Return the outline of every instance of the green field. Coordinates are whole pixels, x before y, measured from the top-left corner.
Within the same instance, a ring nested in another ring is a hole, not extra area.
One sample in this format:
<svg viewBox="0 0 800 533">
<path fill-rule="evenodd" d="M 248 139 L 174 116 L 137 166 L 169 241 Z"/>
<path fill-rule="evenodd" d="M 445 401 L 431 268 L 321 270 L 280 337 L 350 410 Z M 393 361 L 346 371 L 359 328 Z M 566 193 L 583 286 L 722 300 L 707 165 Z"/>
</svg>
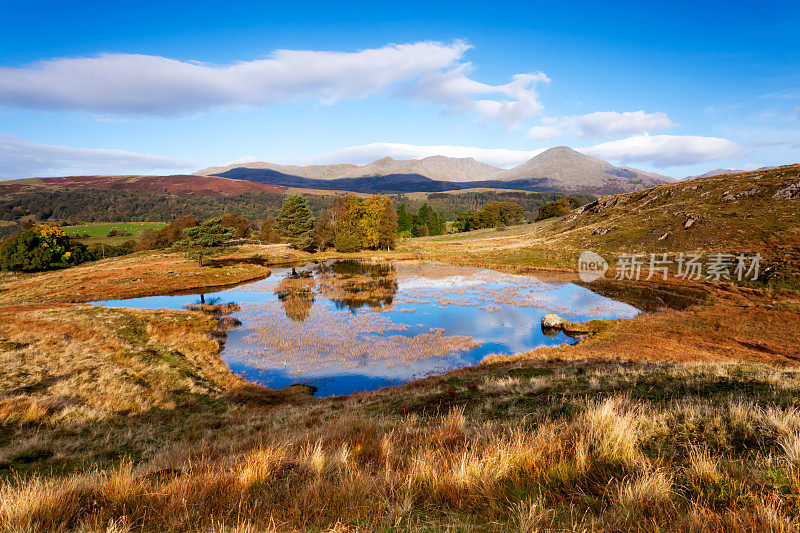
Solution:
<svg viewBox="0 0 800 533">
<path fill-rule="evenodd" d="M 166 223 L 158 222 L 120 222 L 118 223 L 105 223 L 68 226 L 62 228 L 67 235 L 72 236 L 81 236 L 85 234 L 90 236 L 86 238 L 77 239 L 88 245 L 95 244 L 118 245 L 130 239 L 136 239 L 143 230 L 148 229 L 154 230 L 163 227 Z M 124 236 L 108 237 L 108 233 L 113 230 L 123 230 L 131 234 L 130 236 Z"/>
</svg>

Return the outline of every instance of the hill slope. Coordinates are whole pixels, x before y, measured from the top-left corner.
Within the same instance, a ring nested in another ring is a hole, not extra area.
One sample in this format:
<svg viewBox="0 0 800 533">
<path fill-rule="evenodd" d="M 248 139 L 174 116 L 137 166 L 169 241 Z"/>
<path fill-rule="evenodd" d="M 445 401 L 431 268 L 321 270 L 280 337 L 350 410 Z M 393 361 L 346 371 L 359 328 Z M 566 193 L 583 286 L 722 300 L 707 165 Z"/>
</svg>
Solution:
<svg viewBox="0 0 800 533">
<path fill-rule="evenodd" d="M 119 176 L 83 176 L 51 177 L 4 181 L 0 182 L 0 195 L 26 191 L 72 189 L 124 190 L 147 193 L 162 193 L 176 195 L 185 195 L 206 196 L 240 194 L 247 192 L 266 192 L 281 193 L 286 188 L 278 185 L 236 180 L 213 176 L 185 175 L 153 176 L 129 175 Z"/>
<path fill-rule="evenodd" d="M 800 272 L 800 165 L 790 165 L 766 170 L 708 177 L 662 185 L 648 190 L 602 197 L 555 222 L 528 225 L 504 232 L 479 232 L 470 237 L 429 239 L 411 245 L 434 256 L 446 256 L 487 263 L 546 264 L 561 264 L 574 268 L 581 250 L 597 251 L 611 262 L 621 253 L 714 253 L 760 253 L 774 265 L 774 269 L 788 272 L 793 276 Z"/>
</svg>

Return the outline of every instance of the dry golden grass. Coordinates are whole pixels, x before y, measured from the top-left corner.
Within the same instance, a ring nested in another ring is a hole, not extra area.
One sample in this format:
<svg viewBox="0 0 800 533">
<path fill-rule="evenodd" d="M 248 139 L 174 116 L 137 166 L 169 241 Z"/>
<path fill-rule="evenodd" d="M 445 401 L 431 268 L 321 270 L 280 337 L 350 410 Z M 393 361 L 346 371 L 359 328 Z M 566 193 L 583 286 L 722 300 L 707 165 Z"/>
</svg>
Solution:
<svg viewBox="0 0 800 533">
<path fill-rule="evenodd" d="M 721 402 L 699 397 L 689 400 L 653 401 L 612 393 L 603 399 L 549 396 L 513 415 L 485 417 L 481 403 L 455 406 L 442 414 L 372 414 L 356 401 L 338 402 L 338 415 L 327 404 L 281 409 L 270 417 L 274 421 L 253 435 L 236 426 L 231 435 L 217 435 L 137 463 L 125 460 L 110 468 L 89 467 L 67 477 L 10 476 L 0 486 L 0 520 L 7 530 L 159 531 L 172 530 L 424 530 L 428 529 L 558 531 L 794 531 L 798 526 L 799 469 L 779 445 L 787 436 L 785 424 L 773 424 L 781 416 L 798 417 L 789 406 L 768 407 L 743 399 Z M 704 372 L 730 377 L 743 370 L 756 381 L 771 371 L 718 366 L 696 372 L 682 368 L 662 368 L 664 379 L 701 378 Z M 782 381 L 791 388 L 775 391 L 780 404 L 799 389 L 800 380 L 794 371 Z M 696 430 L 695 422 L 710 425 L 705 436 Z M 739 426 L 742 411 L 750 413 L 747 425 Z M 548 385 L 557 386 L 560 379 L 554 374 Z M 760 439 L 742 450 L 749 439 Z M 595 370 L 610 376 L 609 368 Z"/>
</svg>

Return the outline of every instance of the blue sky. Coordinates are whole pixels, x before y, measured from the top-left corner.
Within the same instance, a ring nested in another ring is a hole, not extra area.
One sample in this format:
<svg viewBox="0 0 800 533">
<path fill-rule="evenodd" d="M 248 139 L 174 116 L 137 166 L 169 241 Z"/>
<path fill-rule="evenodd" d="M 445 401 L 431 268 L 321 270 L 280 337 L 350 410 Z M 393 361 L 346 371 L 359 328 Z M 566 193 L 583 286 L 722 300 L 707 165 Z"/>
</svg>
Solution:
<svg viewBox="0 0 800 533">
<path fill-rule="evenodd" d="M 384 156 L 467 155 L 500 166 L 512 166 L 549 147 L 565 144 L 610 161 L 680 177 L 717 168 L 745 168 L 800 162 L 800 3 L 636 2 L 478 2 L 163 2 L 0 2 L 0 18 L 9 22 L 0 33 L 0 178 L 91 173 L 177 173 L 234 161 L 257 160 L 304 163 L 364 162 Z"/>
</svg>

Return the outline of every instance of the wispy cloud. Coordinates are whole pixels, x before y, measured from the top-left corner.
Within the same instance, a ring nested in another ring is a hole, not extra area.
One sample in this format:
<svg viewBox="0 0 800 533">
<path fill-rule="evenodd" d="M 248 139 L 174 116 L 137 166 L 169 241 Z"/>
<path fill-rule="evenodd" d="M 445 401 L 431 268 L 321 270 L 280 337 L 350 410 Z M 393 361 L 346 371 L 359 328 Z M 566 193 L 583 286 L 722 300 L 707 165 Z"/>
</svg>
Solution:
<svg viewBox="0 0 800 533">
<path fill-rule="evenodd" d="M 192 162 L 154 155 L 118 150 L 76 148 L 63 146 L 41 144 L 18 137 L 0 134 L 0 179 L 87 174 L 159 173 L 177 170 L 188 170 L 197 166 Z"/>
<path fill-rule="evenodd" d="M 695 164 L 740 155 L 742 150 L 740 145 L 728 139 L 716 137 L 665 135 L 652 135 L 644 134 L 607 142 L 584 148 L 578 148 L 582 152 L 602 158 L 625 163 L 648 163 L 660 168 Z"/>
<path fill-rule="evenodd" d="M 543 72 L 536 72 L 514 75 L 511 82 L 501 85 L 489 85 L 475 81 L 467 76 L 473 69 L 471 63 L 463 63 L 448 71 L 427 73 L 415 84 L 405 91 L 420 101 L 442 105 L 448 110 L 464 112 L 476 112 L 482 121 L 498 122 L 510 129 L 518 128 L 521 121 L 543 110 L 535 87 L 541 83 L 549 83 L 549 79 Z M 486 98 L 492 95 L 500 98 Z"/>
<path fill-rule="evenodd" d="M 572 134 L 578 138 L 610 138 L 638 133 L 647 133 L 670 128 L 675 126 L 666 113 L 660 112 L 649 113 L 641 110 L 630 112 L 600 111 L 578 116 L 568 116 L 557 118 L 547 117 L 541 120 L 541 125 L 530 128 L 527 134 L 529 138 L 536 140 L 544 140 L 568 133 Z"/>
</svg>

